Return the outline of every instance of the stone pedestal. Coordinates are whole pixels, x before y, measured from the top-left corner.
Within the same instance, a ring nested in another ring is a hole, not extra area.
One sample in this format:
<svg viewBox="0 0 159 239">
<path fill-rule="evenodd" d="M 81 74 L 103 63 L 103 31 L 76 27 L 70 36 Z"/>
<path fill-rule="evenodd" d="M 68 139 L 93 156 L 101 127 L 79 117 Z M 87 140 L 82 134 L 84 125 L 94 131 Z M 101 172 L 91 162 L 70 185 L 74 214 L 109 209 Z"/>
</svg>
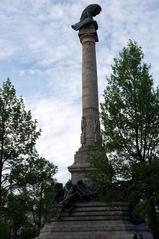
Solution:
<svg viewBox="0 0 159 239">
<path fill-rule="evenodd" d="M 72 177 L 71 179 L 73 184 L 80 180 L 87 181 L 86 175 L 87 171 L 92 169 L 89 164 L 87 158 L 90 151 L 95 150 L 100 133 L 99 115 L 98 100 L 98 93 L 97 76 L 96 55 L 95 44 L 98 40 L 97 32 L 94 23 L 84 27 L 79 31 L 79 35 L 80 41 L 82 45 L 82 106 L 81 135 L 81 148 L 76 152 L 74 160 L 74 164 L 68 168 L 70 172 Z"/>
<path fill-rule="evenodd" d="M 90 203 L 75 204 L 72 212 L 70 213 L 69 209 L 64 210 L 60 218 L 61 219 L 52 218 L 50 222 L 45 225 L 40 234 L 39 239 L 100 239 L 133 239 L 134 233 L 142 234 L 144 239 L 152 239 L 152 235 L 148 229 L 144 224 L 137 225 L 133 224 L 130 220 L 128 209 L 126 204 L 120 203 L 115 203 L 110 205 L 103 203 L 92 202 Z"/>
<path fill-rule="evenodd" d="M 71 180 L 73 184 L 75 184 L 79 181 L 81 180 L 86 183 L 87 183 L 88 179 L 87 178 L 87 173 L 95 169 L 91 167 L 89 161 L 88 163 L 88 158 L 90 154 L 90 149 L 85 147 L 81 147 L 76 153 L 74 157 L 74 161 L 73 165 L 68 168 L 71 173 Z M 91 150 L 93 150 L 92 148 Z"/>
</svg>

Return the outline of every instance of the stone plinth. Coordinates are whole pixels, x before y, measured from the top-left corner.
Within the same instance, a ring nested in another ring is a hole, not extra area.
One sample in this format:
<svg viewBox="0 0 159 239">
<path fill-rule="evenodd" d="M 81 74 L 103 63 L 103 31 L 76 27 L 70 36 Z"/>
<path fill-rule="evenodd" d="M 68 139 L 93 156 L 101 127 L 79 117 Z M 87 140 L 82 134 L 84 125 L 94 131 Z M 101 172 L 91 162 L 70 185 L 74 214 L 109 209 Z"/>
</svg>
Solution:
<svg viewBox="0 0 159 239">
<path fill-rule="evenodd" d="M 73 184 L 75 184 L 79 181 L 81 180 L 86 183 L 87 183 L 88 179 L 87 178 L 87 173 L 95 169 L 91 167 L 89 161 L 88 163 L 88 158 L 90 153 L 90 149 L 82 147 L 76 152 L 76 153 L 74 157 L 74 162 L 72 166 L 68 167 L 68 168 L 71 173 L 71 180 Z"/>
<path fill-rule="evenodd" d="M 50 222 L 44 226 L 38 239 L 64 239 L 62 238 L 69 239 L 133 239 L 134 233 L 143 234 L 144 239 L 152 239 L 152 235 L 148 229 L 144 224 L 136 225 L 131 223 L 128 210 L 127 205 L 120 203 L 115 203 L 110 205 L 103 203 L 92 202 L 90 203 L 75 204 L 71 214 L 68 209 L 64 210 L 62 214 L 60 219 L 52 218 Z"/>
</svg>

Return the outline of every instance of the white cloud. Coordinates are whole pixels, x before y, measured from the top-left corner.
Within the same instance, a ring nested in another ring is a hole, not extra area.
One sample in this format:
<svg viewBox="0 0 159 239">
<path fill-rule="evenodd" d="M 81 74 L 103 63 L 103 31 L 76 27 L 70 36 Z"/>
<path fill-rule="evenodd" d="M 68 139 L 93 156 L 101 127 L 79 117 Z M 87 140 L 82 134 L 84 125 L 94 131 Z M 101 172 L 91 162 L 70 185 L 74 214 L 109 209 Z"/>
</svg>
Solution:
<svg viewBox="0 0 159 239">
<path fill-rule="evenodd" d="M 74 153 L 79 148 L 80 144 L 80 109 L 74 105 L 70 105 L 62 101 L 62 102 L 52 97 L 51 98 L 39 100 L 30 104 L 28 101 L 28 107 L 32 109 L 33 116 L 37 119 L 40 125 L 39 125 L 42 129 L 42 134 L 38 142 L 37 148 L 39 153 L 45 157 L 49 160 L 54 162 L 54 164 L 59 166 L 59 173 L 57 174 L 57 178 L 65 183 L 67 180 L 69 175 L 67 171 L 67 167 L 73 163 Z"/>
<path fill-rule="evenodd" d="M 9 59 L 13 54 L 14 56 L 15 50 L 16 50 L 14 45 L 8 40 L 0 39 L 0 61 L 3 60 L 9 60 Z M 4 45 L 8 45 L 7 46 L 4 50 Z"/>
</svg>

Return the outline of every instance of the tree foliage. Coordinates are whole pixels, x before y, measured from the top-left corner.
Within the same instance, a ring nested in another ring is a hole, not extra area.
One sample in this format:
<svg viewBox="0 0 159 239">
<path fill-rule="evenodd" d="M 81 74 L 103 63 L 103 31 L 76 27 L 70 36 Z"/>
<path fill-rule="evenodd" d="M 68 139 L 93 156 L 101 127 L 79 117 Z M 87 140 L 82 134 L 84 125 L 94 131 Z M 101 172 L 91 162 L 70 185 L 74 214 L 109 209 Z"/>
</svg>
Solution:
<svg viewBox="0 0 159 239">
<path fill-rule="evenodd" d="M 126 161 L 128 165 L 140 162 L 150 162 L 159 157 L 159 110 L 159 90 L 153 90 L 153 84 L 152 77 L 149 72 L 150 66 L 142 62 L 144 56 L 141 48 L 134 42 L 130 41 L 128 47 L 123 49 L 123 50 L 120 54 L 118 59 L 114 59 L 114 64 L 112 67 L 112 72 L 111 77 L 107 79 L 108 85 L 104 93 L 104 102 L 101 106 L 101 116 L 104 127 L 103 135 L 107 150 L 110 154 L 110 156 L 114 157 L 114 151 L 118 157 L 119 161 L 127 160 Z"/>
<path fill-rule="evenodd" d="M 54 176 L 58 168 L 54 164 L 39 156 L 36 150 L 36 142 L 42 130 L 37 129 L 37 121 L 32 119 L 31 111 L 26 110 L 22 97 L 18 98 L 14 87 L 9 79 L 0 87 L 0 231 L 2 239 L 8 239 L 12 238 L 27 239 L 35 237 L 46 220 L 48 216 L 48 211 L 53 198 L 53 186 L 55 181 Z"/>
<path fill-rule="evenodd" d="M 31 113 L 30 111 L 26 111 L 24 103 L 21 97 L 18 99 L 16 96 L 16 92 L 13 85 L 9 79 L 5 82 L 4 81 L 2 88 L 0 88 L 0 205 L 3 204 L 2 200 L 5 200 L 4 196 L 9 187 L 9 183 L 8 182 L 10 170 L 16 165 L 21 162 L 29 154 L 31 154 L 36 142 L 36 141 L 40 134 L 40 130 L 37 130 L 37 121 L 32 119 Z"/>
<path fill-rule="evenodd" d="M 104 101 L 101 105 L 101 119 L 103 128 L 102 132 L 103 144 L 106 154 L 107 161 L 111 164 L 115 173 L 115 177 L 113 177 L 114 183 L 118 183 L 123 188 L 123 184 L 126 185 L 123 195 L 127 192 L 127 199 L 131 201 L 135 206 L 144 204 L 144 213 L 153 231 L 154 237 L 155 239 L 159 238 L 157 215 L 156 209 L 159 204 L 159 119 L 159 89 L 153 87 L 153 80 L 150 72 L 150 66 L 143 62 L 144 55 L 141 47 L 138 46 L 136 42 L 130 40 L 127 47 L 125 47 L 119 55 L 119 57 L 114 59 L 114 63 L 112 66 L 112 72 L 109 78 L 107 78 L 107 85 L 104 94 Z M 97 176 L 100 171 L 104 171 L 99 165 L 100 170 L 97 170 Z"/>
<path fill-rule="evenodd" d="M 10 181 L 13 186 L 11 194 L 10 193 L 9 198 L 18 197 L 19 203 L 16 199 L 18 206 L 21 201 L 24 209 L 22 215 L 24 216 L 24 220 L 18 220 L 19 224 L 17 224 L 17 229 L 26 225 L 26 222 L 29 223 L 36 228 L 36 233 L 38 234 L 41 228 L 44 224 L 48 218 L 49 212 L 52 205 L 53 195 L 53 190 L 55 181 L 54 176 L 58 168 L 52 163 L 41 157 L 36 153 L 22 164 L 16 165 L 11 172 L 10 177 Z M 13 223 L 17 222 L 17 211 L 17 205 L 14 205 L 14 200 L 10 200 L 11 205 L 8 206 L 10 213 L 11 216 L 13 211 Z M 12 203 L 15 210 L 12 210 Z"/>
<path fill-rule="evenodd" d="M 55 181 L 54 176 L 58 168 L 52 163 L 41 157 L 36 153 L 22 164 L 17 165 L 11 172 L 10 177 L 11 184 L 16 185 L 12 188 L 12 192 L 18 191 L 21 196 L 26 203 L 27 211 L 30 212 L 30 219 L 37 227 L 39 231 L 46 220 L 51 205 L 50 205 L 53 199 L 53 188 Z"/>
</svg>

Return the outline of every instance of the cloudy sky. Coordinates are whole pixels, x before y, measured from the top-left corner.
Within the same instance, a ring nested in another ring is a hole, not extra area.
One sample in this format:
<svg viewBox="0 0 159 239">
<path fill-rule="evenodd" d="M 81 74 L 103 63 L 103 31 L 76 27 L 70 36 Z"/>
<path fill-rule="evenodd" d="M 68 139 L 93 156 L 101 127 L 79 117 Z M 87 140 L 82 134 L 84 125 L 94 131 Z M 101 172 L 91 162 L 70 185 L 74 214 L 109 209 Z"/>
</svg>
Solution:
<svg viewBox="0 0 159 239">
<path fill-rule="evenodd" d="M 22 95 L 25 100 L 27 108 L 31 109 L 33 117 L 37 119 L 42 130 L 42 135 L 38 142 L 38 150 L 41 155 L 54 162 L 60 168 L 57 177 L 59 181 L 66 182 L 70 176 L 66 168 L 73 163 L 74 154 L 78 149 L 80 145 L 81 96 L 81 46 L 79 41 L 77 32 L 71 29 L 71 25 L 77 22 L 83 9 L 90 3 L 97 3 L 101 5 L 102 9 L 102 13 L 96 17 L 99 27 L 98 33 L 99 39 L 97 46 L 98 79 L 99 89 L 99 97 L 102 102 L 102 94 L 106 84 L 106 76 L 109 76 L 113 60 L 127 43 L 129 39 L 135 39 L 142 48 L 145 54 L 145 61 L 152 64 L 151 71 L 156 85 L 158 84 L 159 76 L 159 0 L 100 0 L 96 2 L 88 0 L 0 0 L 0 85 L 8 76 L 15 86 L 18 96 Z"/>
</svg>

